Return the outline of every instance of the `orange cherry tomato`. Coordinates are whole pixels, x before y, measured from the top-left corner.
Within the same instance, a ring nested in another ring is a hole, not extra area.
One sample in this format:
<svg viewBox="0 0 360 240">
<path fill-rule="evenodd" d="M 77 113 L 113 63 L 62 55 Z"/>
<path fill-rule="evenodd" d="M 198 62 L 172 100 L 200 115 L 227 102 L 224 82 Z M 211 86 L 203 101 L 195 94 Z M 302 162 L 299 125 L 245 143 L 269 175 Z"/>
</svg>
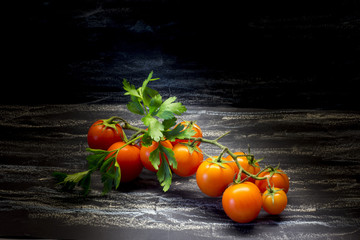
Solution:
<svg viewBox="0 0 360 240">
<path fill-rule="evenodd" d="M 258 163 L 252 164 L 250 164 L 247 157 L 245 156 L 238 156 L 237 159 L 242 168 L 248 172 L 255 175 L 260 171 L 260 168 Z M 226 157 L 227 162 L 228 161 L 233 161 L 229 163 L 233 168 L 237 176 L 239 172 L 239 169 L 236 163 L 230 155 Z M 241 176 L 241 180 L 245 179 L 247 176 L 246 174 L 242 173 Z M 233 154 L 238 155 L 245 155 L 245 153 L 241 152 L 236 152 Z M 250 178 L 247 180 L 254 183 L 255 181 L 255 179 L 254 178 Z"/>
<path fill-rule="evenodd" d="M 259 190 L 255 184 L 251 182 L 245 182 L 238 184 L 234 184 L 228 187 L 225 191 L 222 198 L 222 202 L 223 208 L 228 217 L 232 219 L 233 221 L 241 223 L 246 223 L 250 222 L 255 219 L 258 215 L 261 209 L 262 205 L 262 198 L 261 194 Z"/>
<path fill-rule="evenodd" d="M 271 176 L 269 180 L 271 187 L 273 187 L 283 189 L 284 192 L 287 193 L 289 189 L 289 179 L 288 177 L 281 169 L 275 170 L 281 173 L 274 173 L 272 177 Z M 266 179 L 262 180 L 256 180 L 255 183 L 263 194 L 267 189 L 268 183 Z M 269 171 L 265 171 L 261 173 L 260 173 L 258 177 L 266 177 L 270 176 L 271 172 Z"/>
<path fill-rule="evenodd" d="M 265 211 L 272 215 L 277 215 L 281 213 L 285 208 L 287 204 L 287 197 L 286 193 L 278 188 L 274 188 L 275 192 L 269 194 L 269 190 L 267 190 L 263 193 L 262 198 L 262 206 Z M 271 195 L 273 195 L 274 200 L 273 200 Z"/>
<path fill-rule="evenodd" d="M 180 176 L 185 177 L 191 176 L 195 174 L 200 164 L 202 163 L 203 159 L 203 155 L 199 147 L 196 146 L 197 151 L 194 150 L 190 155 L 190 153 L 188 147 L 182 144 L 176 144 L 173 149 L 176 161 L 177 161 L 177 168 L 175 169 L 171 166 L 172 171 L 176 174 Z"/>
<path fill-rule="evenodd" d="M 210 157 L 200 164 L 196 173 L 196 178 L 197 184 L 201 191 L 205 194 L 212 197 L 216 197 L 221 196 L 230 183 L 232 183 L 235 174 L 234 170 L 230 165 L 226 163 L 222 163 L 222 167 L 215 163 L 211 163 L 212 159 Z"/>
</svg>

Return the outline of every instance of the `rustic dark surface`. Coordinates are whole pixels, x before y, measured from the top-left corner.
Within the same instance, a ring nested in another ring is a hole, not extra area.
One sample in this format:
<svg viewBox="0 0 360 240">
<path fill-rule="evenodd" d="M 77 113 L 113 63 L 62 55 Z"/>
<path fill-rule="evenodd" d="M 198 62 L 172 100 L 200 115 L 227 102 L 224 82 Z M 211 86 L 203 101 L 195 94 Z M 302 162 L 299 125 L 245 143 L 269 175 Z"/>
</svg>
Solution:
<svg viewBox="0 0 360 240">
<path fill-rule="evenodd" d="M 231 133 L 220 141 L 234 150 L 246 150 L 248 143 L 258 158 L 264 157 L 263 165 L 280 165 L 290 176 L 289 202 L 284 212 L 278 216 L 271 216 L 262 211 L 256 221 L 246 224 L 238 224 L 231 221 L 223 212 L 220 198 L 210 198 L 203 195 L 197 187 L 194 177 L 185 178 L 175 177 L 171 188 L 167 193 L 163 193 L 154 175 L 146 170 L 132 183 L 122 185 L 118 191 L 112 191 L 108 196 L 102 197 L 99 175 L 92 180 L 93 189 L 88 198 L 84 199 L 77 192 L 63 193 L 51 178 L 52 171 L 74 172 L 86 169 L 86 135 L 88 127 L 97 119 L 115 115 L 120 115 L 139 127 L 142 121 L 127 111 L 125 105 L 85 104 L 63 105 L 1 105 L 0 110 L 0 238 L 112 239 L 232 239 L 245 238 L 280 239 L 359 239 L 360 233 L 360 161 L 359 157 L 360 139 L 360 113 L 355 111 L 315 110 L 269 110 L 190 106 L 183 118 L 187 120 L 197 120 L 207 138 L 215 138 L 231 129 Z M 215 155 L 220 152 L 214 146 L 203 144 L 202 149 L 209 154 Z"/>
</svg>

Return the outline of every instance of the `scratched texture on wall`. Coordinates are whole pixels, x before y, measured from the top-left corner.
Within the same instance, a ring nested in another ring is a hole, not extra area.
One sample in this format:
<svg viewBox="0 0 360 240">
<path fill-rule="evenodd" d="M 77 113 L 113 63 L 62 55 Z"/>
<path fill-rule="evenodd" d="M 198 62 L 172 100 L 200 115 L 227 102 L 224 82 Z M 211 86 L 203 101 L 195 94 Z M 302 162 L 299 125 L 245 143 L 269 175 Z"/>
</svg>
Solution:
<svg viewBox="0 0 360 240">
<path fill-rule="evenodd" d="M 118 92 L 122 91 L 120 81 L 125 78 L 140 82 L 152 69 L 167 85 L 160 84 L 161 90 L 171 90 L 173 94 L 198 105 L 213 105 L 224 104 L 236 107 L 358 109 L 359 96 L 355 87 L 359 79 L 360 35 L 359 31 L 360 9 L 358 1 L 322 1 L 318 5 L 301 1 L 289 2 L 283 1 L 207 2 L 156 0 L 124 1 L 110 0 L 62 1 L 51 0 L 47 1 L 23 1 L 22 8 L 14 8 L 12 20 L 7 24 L 11 30 L 4 33 L 11 53 L 5 62 L 13 64 L 3 70 L 10 70 L 3 87 L 14 94 L 0 97 L 2 103 L 68 103 L 104 100 L 106 95 L 105 103 L 119 103 Z"/>
<path fill-rule="evenodd" d="M 247 150 L 248 144 L 257 158 L 265 157 L 262 164 L 280 165 L 290 176 L 289 204 L 280 216 L 271 216 L 262 211 L 256 220 L 248 224 L 238 224 L 231 221 L 223 212 L 220 198 L 210 198 L 203 195 L 197 187 L 195 177 L 184 178 L 174 177 L 171 188 L 167 193 L 163 193 L 154 175 L 146 169 L 132 184 L 122 184 L 119 191 L 113 191 L 107 196 L 101 197 L 100 176 L 96 175 L 92 182 L 92 190 L 88 198 L 82 198 L 77 191 L 70 193 L 62 192 L 49 175 L 54 171 L 74 172 L 86 169 L 86 135 L 88 127 L 95 120 L 114 115 L 122 116 L 135 125 L 141 126 L 141 121 L 127 111 L 125 105 L 74 104 L 69 105 L 1 106 L 0 137 L 0 219 L 1 225 L 0 236 L 22 237 L 96 239 L 102 237 L 108 239 L 126 239 L 130 237 L 150 239 L 212 239 L 216 237 L 226 239 L 248 238 L 289 239 L 339 239 L 354 239 L 360 235 L 360 203 L 358 190 L 360 186 L 360 162 L 357 154 L 360 144 L 360 114 L 356 112 L 313 110 L 271 110 L 201 107 L 190 106 L 183 118 L 187 120 L 197 120 L 207 138 L 215 138 L 230 130 L 231 134 L 223 138 L 220 142 L 234 150 Z M 218 155 L 220 151 L 211 145 L 202 144 L 202 150 L 211 155 Z"/>
</svg>

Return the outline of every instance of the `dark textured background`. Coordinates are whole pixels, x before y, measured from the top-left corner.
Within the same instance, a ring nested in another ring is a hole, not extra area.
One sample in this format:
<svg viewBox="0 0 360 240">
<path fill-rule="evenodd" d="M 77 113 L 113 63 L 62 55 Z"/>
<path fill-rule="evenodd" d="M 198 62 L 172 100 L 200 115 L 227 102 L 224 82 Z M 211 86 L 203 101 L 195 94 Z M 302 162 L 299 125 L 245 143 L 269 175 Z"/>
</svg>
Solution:
<svg viewBox="0 0 360 240">
<path fill-rule="evenodd" d="M 116 103 L 123 102 L 121 79 L 126 78 L 139 84 L 152 69 L 162 82 L 157 84 L 163 94 L 167 93 L 178 96 L 182 101 L 190 104 L 229 105 L 237 107 L 359 109 L 356 103 L 359 99 L 355 85 L 359 81 L 360 51 L 360 5 L 358 1 L 319 1 L 315 4 L 311 1 L 245 1 L 237 2 L 181 1 L 134 1 L 96 0 L 60 1 L 51 0 L 47 1 L 13 1 L 16 6 L 7 12 L 11 13 L 4 36 L 8 44 L 4 45 L 9 54 L 5 71 L 11 71 L 5 82 L 6 90 L 13 92 L 12 96 L 1 97 L 2 103 L 74 103 L 94 101 Z"/>
</svg>

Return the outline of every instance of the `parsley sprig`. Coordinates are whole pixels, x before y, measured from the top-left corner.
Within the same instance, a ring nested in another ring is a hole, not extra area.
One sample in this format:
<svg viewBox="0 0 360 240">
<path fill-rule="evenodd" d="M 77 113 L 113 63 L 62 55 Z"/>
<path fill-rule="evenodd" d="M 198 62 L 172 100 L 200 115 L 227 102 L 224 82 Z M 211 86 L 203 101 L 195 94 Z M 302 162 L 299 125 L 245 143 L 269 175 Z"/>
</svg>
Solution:
<svg viewBox="0 0 360 240">
<path fill-rule="evenodd" d="M 161 95 L 157 91 L 152 89 L 147 86 L 150 81 L 155 81 L 160 78 L 152 78 L 154 72 L 150 72 L 147 79 L 143 82 L 142 86 L 137 89 L 125 79 L 123 81 L 123 87 L 126 92 L 125 95 L 130 95 L 131 101 L 127 105 L 128 110 L 136 114 L 145 116 L 141 119 L 144 125 L 148 127 L 148 131 L 145 135 L 143 141 L 143 145 L 147 146 L 151 145 L 152 141 L 159 142 L 162 137 L 164 137 L 164 132 L 165 132 L 176 124 L 176 119 L 175 115 L 180 115 L 187 111 L 186 107 L 179 102 L 175 102 L 177 98 L 175 97 L 171 97 L 163 101 Z"/>
<path fill-rule="evenodd" d="M 121 170 L 119 165 L 116 160 L 116 156 L 122 148 L 129 144 L 133 144 L 141 137 L 143 146 L 150 146 L 154 141 L 159 142 L 165 140 L 174 141 L 176 138 L 181 139 L 189 138 L 195 134 L 191 127 L 185 128 L 180 124 L 175 127 L 177 119 L 176 116 L 180 115 L 186 111 L 186 107 L 179 102 L 176 102 L 176 97 L 171 97 L 163 101 L 162 97 L 156 90 L 152 89 L 147 86 L 149 82 L 158 80 L 160 78 L 153 78 L 153 72 L 151 72 L 143 83 L 141 87 L 137 88 L 125 79 L 123 81 L 123 86 L 126 95 L 130 95 L 130 101 L 127 105 L 128 110 L 133 113 L 143 116 L 141 120 L 147 128 L 143 129 L 133 126 L 120 117 L 111 117 L 111 119 L 116 119 L 123 124 L 123 129 L 129 129 L 137 132 L 128 140 L 125 136 L 126 144 L 120 148 L 110 151 L 87 148 L 86 150 L 92 154 L 87 156 L 88 166 L 88 170 L 72 174 L 68 174 L 54 171 L 53 175 L 63 187 L 66 190 L 72 190 L 77 186 L 82 187 L 85 196 L 89 193 L 92 173 L 98 170 L 101 175 L 101 180 L 104 186 L 101 194 L 106 195 L 113 187 L 118 188 L 121 180 Z M 169 190 L 172 182 L 172 172 L 170 166 L 176 169 L 177 163 L 172 149 L 159 145 L 150 155 L 149 160 L 157 170 L 157 177 L 160 184 L 165 192 Z M 167 161 L 160 161 L 160 159 L 167 159 Z"/>
<path fill-rule="evenodd" d="M 123 81 L 123 87 L 125 91 L 125 95 L 130 95 L 131 100 L 127 105 L 128 110 L 133 113 L 143 116 L 141 120 L 148 129 L 144 134 L 142 141 L 142 146 L 149 146 L 154 142 L 152 141 L 158 142 L 165 139 L 173 141 L 177 138 L 182 139 L 191 137 L 195 132 L 190 128 L 184 129 L 184 126 L 180 124 L 173 128 L 176 124 L 177 119 L 176 117 L 187 111 L 186 107 L 179 102 L 176 102 L 177 98 L 175 97 L 171 97 L 163 101 L 162 96 L 157 91 L 152 89 L 147 86 L 149 82 L 158 80 L 160 78 L 153 78 L 153 72 L 151 72 L 143 83 L 142 86 L 136 89 L 134 85 L 130 84 L 125 78 Z M 163 146 L 159 143 L 158 146 L 150 155 L 149 160 L 157 170 L 157 178 L 165 192 L 169 189 L 172 181 L 172 173 L 170 165 L 174 168 L 178 166 L 172 150 Z M 169 161 L 160 161 L 160 157 L 163 159 L 167 159 Z"/>
</svg>

